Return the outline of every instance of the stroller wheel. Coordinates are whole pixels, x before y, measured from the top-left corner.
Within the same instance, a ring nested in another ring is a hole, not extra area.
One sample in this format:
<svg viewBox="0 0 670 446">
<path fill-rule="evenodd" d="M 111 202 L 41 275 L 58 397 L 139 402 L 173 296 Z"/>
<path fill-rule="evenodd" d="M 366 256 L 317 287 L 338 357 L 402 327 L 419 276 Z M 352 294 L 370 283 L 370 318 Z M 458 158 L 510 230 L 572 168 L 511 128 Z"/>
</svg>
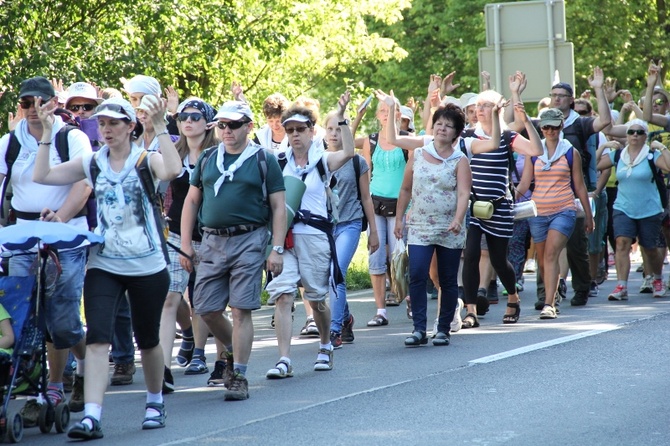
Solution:
<svg viewBox="0 0 670 446">
<path fill-rule="evenodd" d="M 70 412 L 69 408 L 67 404 L 59 404 L 55 409 L 55 427 L 57 433 L 64 433 L 67 429 L 70 419 Z"/>
<path fill-rule="evenodd" d="M 38 419 L 38 425 L 41 432 L 46 434 L 50 432 L 53 426 L 54 422 L 54 411 L 53 407 L 48 404 L 43 404 L 41 407 Z"/>
<path fill-rule="evenodd" d="M 7 422 L 7 437 L 11 443 L 17 443 L 21 441 L 23 436 L 23 416 L 19 413 L 14 413 L 10 412 L 7 417 L 6 424 Z"/>
</svg>

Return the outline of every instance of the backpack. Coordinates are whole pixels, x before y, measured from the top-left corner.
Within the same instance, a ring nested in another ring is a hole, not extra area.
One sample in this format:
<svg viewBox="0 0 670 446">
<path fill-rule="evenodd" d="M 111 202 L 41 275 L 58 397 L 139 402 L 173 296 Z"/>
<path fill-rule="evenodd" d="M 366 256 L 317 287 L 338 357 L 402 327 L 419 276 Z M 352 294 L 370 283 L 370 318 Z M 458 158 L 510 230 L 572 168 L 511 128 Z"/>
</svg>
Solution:
<svg viewBox="0 0 670 446">
<path fill-rule="evenodd" d="M 170 263 L 169 254 L 167 248 L 167 235 L 168 229 L 163 216 L 163 199 L 162 195 L 158 193 L 154 185 L 153 178 L 148 162 L 148 151 L 143 150 L 135 165 L 136 173 L 145 192 L 152 206 L 155 223 L 157 228 L 164 256 L 169 267 Z M 97 154 L 93 156 L 90 165 L 90 175 L 94 191 L 97 178 L 100 172 L 100 169 L 97 163 Z"/>
<path fill-rule="evenodd" d="M 573 154 L 574 147 L 571 147 L 565 154 L 566 159 L 571 173 L 570 184 L 570 185 L 574 195 L 575 193 L 575 189 L 573 180 L 572 175 L 572 171 L 574 155 Z M 531 157 L 532 164 L 535 165 L 535 163 L 538 158 L 537 156 L 532 156 L 534 157 Z"/>
<path fill-rule="evenodd" d="M 353 161 L 353 165 L 355 174 L 355 181 L 357 193 L 357 198 L 362 208 L 361 194 L 359 182 L 361 172 L 360 165 L 360 160 L 357 155 L 354 155 Z M 363 219 L 362 217 L 362 223 L 361 232 L 365 232 L 368 227 L 368 221 L 364 211 Z"/>
<path fill-rule="evenodd" d="M 371 134 L 368 136 L 370 148 L 370 157 L 371 163 L 370 170 L 371 174 L 373 169 L 372 157 L 379 139 L 379 133 L 376 132 Z M 405 162 L 407 162 L 409 158 L 409 153 L 406 149 L 402 149 Z M 405 131 L 400 131 L 399 134 L 402 135 L 408 135 L 409 133 Z"/>
<path fill-rule="evenodd" d="M 563 129 L 564 135 L 564 139 L 568 139 L 571 144 L 578 150 L 582 158 L 582 170 L 587 188 L 591 185 L 595 188 L 596 178 L 591 178 L 590 171 L 590 165 L 592 157 L 591 153 L 589 152 L 588 145 L 581 118 L 578 118 L 573 124 Z M 574 137 L 572 139 L 568 138 L 570 136 Z M 578 144 L 575 144 L 575 139 Z"/>
<path fill-rule="evenodd" d="M 664 182 L 663 175 L 660 169 L 655 165 L 652 152 L 650 152 L 647 158 L 652 174 L 651 182 L 655 182 L 663 209 L 667 209 L 668 203 L 667 190 Z M 614 167 L 616 168 L 618 164 L 619 160 L 621 156 L 622 149 L 615 150 L 614 159 Z"/>
<path fill-rule="evenodd" d="M 323 158 L 320 158 L 317 163 L 316 167 L 326 190 L 327 200 L 326 204 L 328 216 L 332 223 L 336 224 L 339 220 L 339 211 L 338 207 L 339 201 L 339 197 L 336 190 L 337 179 L 332 174 L 329 182 L 328 180 L 325 168 L 323 164 Z M 281 170 L 283 171 L 288 161 L 285 154 L 287 153 L 283 152 L 278 155 L 278 162 Z M 308 173 L 303 173 L 301 180 L 304 182 Z"/>
<path fill-rule="evenodd" d="M 6 219 L 5 204 L 10 202 L 13 195 L 10 184 L 12 173 L 12 167 L 18 157 L 21 147 L 13 129 L 10 133 L 9 142 L 5 156 L 5 160 L 7 167 L 7 172 L 4 183 L 2 187 L 2 197 L 4 197 L 3 204 L 0 208 L 0 216 Z M 62 163 L 69 161 L 69 144 L 68 135 L 71 130 L 79 128 L 76 125 L 66 124 L 56 133 L 55 142 L 55 146 Z"/>
</svg>

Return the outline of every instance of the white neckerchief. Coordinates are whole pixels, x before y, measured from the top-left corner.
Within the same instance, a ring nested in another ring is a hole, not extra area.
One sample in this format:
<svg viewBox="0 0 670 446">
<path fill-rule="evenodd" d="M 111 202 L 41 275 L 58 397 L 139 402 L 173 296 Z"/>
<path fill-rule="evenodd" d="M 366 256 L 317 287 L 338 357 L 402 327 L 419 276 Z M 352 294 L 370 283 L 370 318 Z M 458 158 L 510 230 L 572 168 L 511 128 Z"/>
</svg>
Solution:
<svg viewBox="0 0 670 446">
<path fill-rule="evenodd" d="M 550 160 L 548 157 L 548 150 L 546 144 L 546 139 L 542 139 L 543 154 L 538 157 L 545 165 L 540 170 L 547 171 L 551 170 L 551 164 L 557 161 L 561 157 L 565 155 L 572 146 L 569 141 L 564 139 L 560 139 L 554 152 Z"/>
<path fill-rule="evenodd" d="M 568 127 L 574 123 L 580 116 L 578 113 L 571 109 L 569 114 L 567 118 L 565 118 L 564 123 L 564 129 Z M 563 129 L 560 133 L 559 137 L 560 139 L 564 139 Z"/>
<path fill-rule="evenodd" d="M 631 177 L 633 167 L 640 163 L 645 159 L 646 159 L 649 153 L 649 147 L 646 143 L 640 151 L 635 159 L 631 163 L 630 156 L 627 145 L 622 151 L 620 159 L 624 164 L 624 168 L 622 169 L 626 171 L 626 177 Z"/>
<path fill-rule="evenodd" d="M 256 135 L 261 146 L 268 150 L 273 150 L 273 144 L 272 131 L 270 127 L 266 125 L 260 128 L 256 133 Z M 273 142 L 279 146 L 277 153 L 286 152 L 288 145 L 288 137 L 285 135 L 283 139 L 279 142 Z"/>
<path fill-rule="evenodd" d="M 26 119 L 22 119 L 17 126 L 15 130 L 15 135 L 22 149 L 28 152 L 28 156 L 24 162 L 22 170 L 18 176 L 18 179 L 31 168 L 35 161 L 38 148 L 38 141 L 29 133 L 28 124 Z M 55 145 L 56 135 L 58 131 L 65 125 L 59 116 L 55 116 L 55 117 L 52 129 L 51 143 Z"/>
<path fill-rule="evenodd" d="M 423 147 L 423 150 L 436 159 L 440 161 L 445 165 L 451 160 L 455 157 L 459 157 L 463 155 L 462 152 L 455 150 L 453 152 L 447 159 L 443 157 L 438 154 L 436 149 L 434 146 L 434 142 L 430 142 L 429 144 Z"/>
<path fill-rule="evenodd" d="M 477 123 L 474 130 L 474 134 L 482 139 L 492 139 L 490 138 L 492 137 L 485 133 L 480 123 Z"/>
<path fill-rule="evenodd" d="M 214 184 L 214 192 L 216 197 L 221 186 L 228 177 L 232 183 L 234 177 L 234 173 L 246 160 L 255 155 L 258 151 L 263 149 L 259 146 L 250 142 L 248 144 L 237 160 L 228 167 L 226 170 L 224 166 L 225 151 L 225 147 L 223 143 L 220 143 L 217 150 L 217 155 L 216 164 L 221 175 Z"/>
<path fill-rule="evenodd" d="M 317 166 L 318 160 L 322 157 L 324 152 L 322 140 L 318 141 L 313 141 L 308 151 L 308 162 L 306 166 L 300 167 L 296 165 L 293 149 L 287 150 L 287 164 L 295 174 L 299 176 L 306 175 Z"/>
<path fill-rule="evenodd" d="M 109 148 L 106 144 L 94 155 L 94 159 L 90 162 L 97 162 L 100 172 L 108 181 L 114 189 L 116 197 L 120 207 L 123 208 L 126 203 L 123 191 L 122 184 L 125 179 L 135 167 L 138 159 L 143 151 L 140 147 L 133 143 L 131 146 L 131 151 L 121 171 L 117 173 L 111 167 L 109 163 Z"/>
</svg>

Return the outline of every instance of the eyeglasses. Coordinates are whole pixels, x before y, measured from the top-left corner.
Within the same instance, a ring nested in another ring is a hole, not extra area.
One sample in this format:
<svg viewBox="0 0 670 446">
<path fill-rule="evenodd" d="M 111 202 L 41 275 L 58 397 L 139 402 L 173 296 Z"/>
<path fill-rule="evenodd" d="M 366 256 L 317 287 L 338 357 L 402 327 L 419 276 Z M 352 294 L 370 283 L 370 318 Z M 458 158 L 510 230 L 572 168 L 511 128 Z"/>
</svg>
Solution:
<svg viewBox="0 0 670 446">
<path fill-rule="evenodd" d="M 579 114 L 581 116 L 586 116 L 590 114 L 591 113 L 587 110 L 575 110 L 575 112 Z"/>
<path fill-rule="evenodd" d="M 645 135 L 647 132 L 643 129 L 638 129 L 636 130 L 630 129 L 626 131 L 627 135 Z"/>
<path fill-rule="evenodd" d="M 240 128 L 246 124 L 250 121 L 232 121 L 228 122 L 218 121 L 217 126 L 218 128 L 223 130 L 224 129 L 228 128 L 231 130 L 236 130 Z"/>
<path fill-rule="evenodd" d="M 571 97 L 572 96 L 567 94 L 551 93 L 550 96 L 553 99 L 562 99 Z"/>
<path fill-rule="evenodd" d="M 556 131 L 560 129 L 562 127 L 558 126 L 556 126 L 546 125 L 541 127 L 541 130 L 545 131 L 552 130 Z"/>
<path fill-rule="evenodd" d="M 476 107 L 478 109 L 492 108 L 495 105 L 491 103 L 484 103 L 482 104 L 477 104 Z"/>
<path fill-rule="evenodd" d="M 667 101 L 665 99 L 661 98 L 658 98 L 654 100 L 654 104 L 657 105 L 664 105 Z"/>
<path fill-rule="evenodd" d="M 297 133 L 303 133 L 310 127 L 306 126 L 299 126 L 301 127 L 289 128 L 285 128 L 285 132 L 290 135 L 290 134 Z"/>
<path fill-rule="evenodd" d="M 92 110 L 97 106 L 90 104 L 71 104 L 73 105 L 68 105 L 67 109 L 73 112 L 77 112 L 81 109 L 80 108 L 87 112 Z"/>
<path fill-rule="evenodd" d="M 125 108 L 118 104 L 114 104 L 113 103 L 109 104 L 103 104 L 99 106 L 95 109 L 95 113 L 99 113 L 104 111 L 107 110 L 122 114 L 126 116 L 130 119 L 130 117 L 126 111 Z"/>
<path fill-rule="evenodd" d="M 180 122 L 184 122 L 190 118 L 192 122 L 197 122 L 201 120 L 204 116 L 200 113 L 196 112 L 189 113 L 185 112 L 182 112 L 178 114 L 177 118 Z"/>
</svg>

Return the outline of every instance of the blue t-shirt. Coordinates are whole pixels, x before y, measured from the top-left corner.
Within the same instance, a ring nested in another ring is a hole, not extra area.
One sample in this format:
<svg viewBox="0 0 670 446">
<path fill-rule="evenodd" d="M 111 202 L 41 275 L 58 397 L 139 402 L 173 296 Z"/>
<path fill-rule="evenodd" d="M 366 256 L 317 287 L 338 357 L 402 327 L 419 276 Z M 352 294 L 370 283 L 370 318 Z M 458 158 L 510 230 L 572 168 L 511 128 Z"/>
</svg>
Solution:
<svg viewBox="0 0 670 446">
<path fill-rule="evenodd" d="M 622 212 L 632 219 L 641 219 L 653 216 L 663 212 L 659 194 L 648 161 L 644 160 L 636 165 L 631 170 L 627 169 L 625 163 L 620 158 L 616 170 L 616 178 L 618 182 L 618 186 L 617 197 L 612 208 Z M 648 157 L 653 157 L 654 163 L 660 155 L 659 151 L 649 152 Z M 615 150 L 609 153 L 610 159 L 614 165 Z"/>
</svg>

